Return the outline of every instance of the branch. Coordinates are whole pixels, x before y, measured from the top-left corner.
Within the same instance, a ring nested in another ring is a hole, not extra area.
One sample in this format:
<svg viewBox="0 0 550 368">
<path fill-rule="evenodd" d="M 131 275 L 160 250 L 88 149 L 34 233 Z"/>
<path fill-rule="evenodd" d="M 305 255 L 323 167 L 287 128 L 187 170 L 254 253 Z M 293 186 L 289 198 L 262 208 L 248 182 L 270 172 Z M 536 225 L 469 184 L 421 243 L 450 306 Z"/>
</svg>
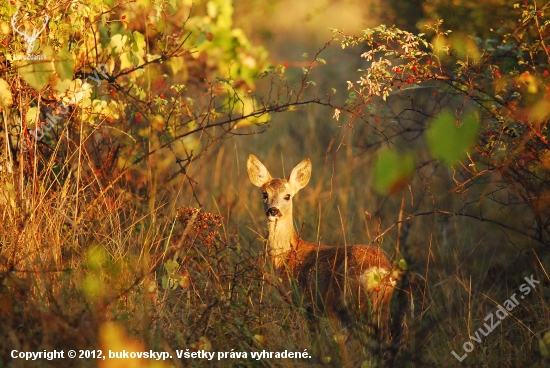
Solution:
<svg viewBox="0 0 550 368">
<path fill-rule="evenodd" d="M 397 221 L 391 225 L 383 232 L 376 236 L 371 242 L 371 244 L 375 243 L 379 239 L 389 232 L 392 228 L 399 224 L 406 222 L 414 218 L 421 216 L 427 216 L 437 214 L 441 214 L 449 216 L 459 216 L 466 217 L 478 220 L 482 222 L 488 222 L 499 226 L 506 229 L 517 233 L 525 236 L 540 243 L 545 246 L 549 245 L 544 239 L 534 236 L 526 232 L 503 223 L 493 219 L 482 217 L 484 216 L 477 216 L 462 212 L 454 212 L 435 209 L 436 210 L 424 212 L 419 212 L 409 215 L 404 219 L 400 221 Z"/>
</svg>

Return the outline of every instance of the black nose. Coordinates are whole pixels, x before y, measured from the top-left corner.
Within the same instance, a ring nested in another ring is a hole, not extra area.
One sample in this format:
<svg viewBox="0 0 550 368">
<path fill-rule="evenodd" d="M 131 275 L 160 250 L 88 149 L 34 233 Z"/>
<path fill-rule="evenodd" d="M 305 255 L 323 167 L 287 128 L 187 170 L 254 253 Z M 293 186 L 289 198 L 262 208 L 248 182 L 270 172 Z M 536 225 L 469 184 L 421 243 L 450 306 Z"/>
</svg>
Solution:
<svg viewBox="0 0 550 368">
<path fill-rule="evenodd" d="M 277 217 L 281 216 L 281 215 L 280 211 L 276 208 L 274 207 L 272 207 L 268 209 L 266 213 L 267 216 L 277 216 Z"/>
</svg>

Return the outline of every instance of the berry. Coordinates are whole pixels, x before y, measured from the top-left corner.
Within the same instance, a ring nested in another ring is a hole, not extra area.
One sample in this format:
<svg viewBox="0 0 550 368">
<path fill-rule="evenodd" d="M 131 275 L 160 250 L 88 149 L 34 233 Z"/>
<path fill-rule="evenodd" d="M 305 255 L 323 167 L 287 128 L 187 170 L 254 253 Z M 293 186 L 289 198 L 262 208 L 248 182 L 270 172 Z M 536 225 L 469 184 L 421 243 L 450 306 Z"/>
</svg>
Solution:
<svg viewBox="0 0 550 368">
<path fill-rule="evenodd" d="M 500 77 L 500 72 L 498 70 L 494 70 L 493 73 L 494 76 L 496 77 Z"/>
<path fill-rule="evenodd" d="M 126 19 L 126 15 L 122 15 L 121 19 L 124 20 Z"/>
<path fill-rule="evenodd" d="M 16 2 L 13 0 L 11 0 L 10 3 L 13 7 L 14 6 L 16 5 Z"/>
<path fill-rule="evenodd" d="M 543 77 L 547 77 L 549 75 L 549 71 L 548 70 L 544 70 L 543 75 Z"/>
<path fill-rule="evenodd" d="M 536 13 L 538 17 L 541 17 L 542 15 L 541 11 L 537 11 Z"/>
<path fill-rule="evenodd" d="M 3 42 L 2 40 L 2 45 L 7 47 L 7 42 L 5 39 Z"/>
<path fill-rule="evenodd" d="M 162 94 L 161 94 L 158 96 L 162 99 L 164 99 L 164 95 Z"/>
</svg>

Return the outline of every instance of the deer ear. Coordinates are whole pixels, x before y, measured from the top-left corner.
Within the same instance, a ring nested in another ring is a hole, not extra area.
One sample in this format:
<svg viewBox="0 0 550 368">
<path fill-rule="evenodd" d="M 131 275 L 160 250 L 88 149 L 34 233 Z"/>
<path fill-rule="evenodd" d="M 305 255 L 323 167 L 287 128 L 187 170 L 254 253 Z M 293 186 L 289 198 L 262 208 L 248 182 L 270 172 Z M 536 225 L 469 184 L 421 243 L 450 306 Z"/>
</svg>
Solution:
<svg viewBox="0 0 550 368">
<path fill-rule="evenodd" d="M 261 187 L 268 182 L 272 180 L 272 178 L 265 166 L 260 162 L 258 158 L 251 154 L 247 161 L 247 169 L 249 177 L 252 183 L 257 187 Z"/>
<path fill-rule="evenodd" d="M 289 178 L 289 182 L 294 186 L 297 191 L 306 186 L 310 179 L 312 167 L 310 159 L 305 159 L 297 165 L 292 171 Z"/>
</svg>

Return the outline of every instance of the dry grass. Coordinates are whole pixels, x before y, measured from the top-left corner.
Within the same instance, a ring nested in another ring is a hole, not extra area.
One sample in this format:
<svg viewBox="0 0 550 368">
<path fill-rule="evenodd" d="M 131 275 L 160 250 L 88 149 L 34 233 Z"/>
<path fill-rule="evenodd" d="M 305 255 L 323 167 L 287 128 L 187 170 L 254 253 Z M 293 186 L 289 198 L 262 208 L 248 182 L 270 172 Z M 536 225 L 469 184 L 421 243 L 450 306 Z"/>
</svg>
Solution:
<svg viewBox="0 0 550 368">
<path fill-rule="evenodd" d="M 438 201 L 455 201 L 446 190 L 451 179 L 444 169 L 421 173 L 408 189 L 388 199 L 371 191 L 370 158 L 351 149 L 366 133 L 359 129 L 348 138 L 336 157 L 334 175 L 332 171 L 332 153 L 327 156 L 320 142 L 329 141 L 338 128 L 307 123 L 312 116 L 306 113 L 302 124 L 275 122 L 270 134 L 225 141 L 202 160 L 190 165 L 189 174 L 198 182 L 193 191 L 187 181 L 157 186 L 157 191 L 118 186 L 101 193 L 86 187 L 77 167 L 64 175 L 45 164 L 34 174 L 30 163 L 18 162 L 13 173 L 0 172 L 0 366 L 19 367 L 72 366 L 96 366 L 95 360 L 33 361 L 11 360 L 10 350 L 28 351 L 109 348 L 108 322 L 115 321 L 124 337 L 121 347 L 170 352 L 175 358 L 165 363 L 175 366 L 264 366 L 283 367 L 306 366 L 379 366 L 395 352 L 395 367 L 424 366 L 436 367 L 483 366 L 493 367 L 548 366 L 538 355 L 538 336 L 550 328 L 549 255 L 520 237 L 504 233 L 495 226 L 460 218 L 446 218 L 436 215 L 416 218 L 386 233 L 381 247 L 395 260 L 396 240 L 400 236 L 400 254 L 410 263 L 402 294 L 393 298 L 394 321 L 402 321 L 404 339 L 394 350 L 383 347 L 379 351 L 370 339 L 340 342 L 326 320 L 317 334 L 312 332 L 300 306 L 288 304 L 280 295 L 278 282 L 264 256 L 265 230 L 259 194 L 246 178 L 244 161 L 249 153 L 259 154 L 269 167 L 289 169 L 306 156 L 313 160 L 313 178 L 295 200 L 295 220 L 307 240 L 331 244 L 343 243 L 343 228 L 348 243 L 366 243 L 397 220 L 403 199 L 405 215 L 411 206 L 432 201 L 425 191 L 427 181 Z M 482 326 L 486 316 L 518 290 L 524 277 L 532 274 L 541 282 L 500 325 L 479 343 L 461 364 L 451 354 L 452 349 L 462 356 L 462 344 Z M 220 352 L 247 352 L 249 357 L 219 360 L 178 360 L 174 351 L 187 349 Z M 252 359 L 250 352 L 305 351 L 314 357 L 308 360 Z M 194 211 L 194 195 L 204 204 L 203 212 Z M 283 170 L 273 170 L 275 175 L 283 174 Z"/>
</svg>

